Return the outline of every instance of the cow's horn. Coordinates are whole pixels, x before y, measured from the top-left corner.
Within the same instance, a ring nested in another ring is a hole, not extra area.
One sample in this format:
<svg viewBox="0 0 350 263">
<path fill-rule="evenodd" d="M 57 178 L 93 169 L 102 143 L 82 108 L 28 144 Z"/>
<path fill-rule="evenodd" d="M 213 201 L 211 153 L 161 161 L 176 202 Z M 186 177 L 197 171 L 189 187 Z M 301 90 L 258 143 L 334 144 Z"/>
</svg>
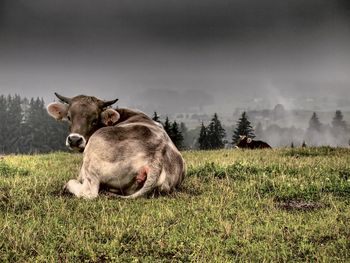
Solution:
<svg viewBox="0 0 350 263">
<path fill-rule="evenodd" d="M 66 103 L 69 104 L 71 103 L 71 98 L 65 97 L 61 95 L 59 95 L 59 94 L 55 92 L 54 94 L 55 94 L 57 98 L 61 100 L 61 101 Z"/>
<path fill-rule="evenodd" d="M 113 99 L 115 100 L 106 101 L 102 101 L 101 106 L 101 108 L 105 108 L 112 105 L 118 101 L 118 99 Z"/>
</svg>

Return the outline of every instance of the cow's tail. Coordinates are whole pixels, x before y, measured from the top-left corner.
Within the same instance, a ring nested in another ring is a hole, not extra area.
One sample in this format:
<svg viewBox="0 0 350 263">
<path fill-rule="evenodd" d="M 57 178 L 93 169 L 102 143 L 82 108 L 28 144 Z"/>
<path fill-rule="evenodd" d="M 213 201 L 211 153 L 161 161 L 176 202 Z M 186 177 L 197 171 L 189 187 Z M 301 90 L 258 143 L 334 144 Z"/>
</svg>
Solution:
<svg viewBox="0 0 350 263">
<path fill-rule="evenodd" d="M 159 164 L 153 164 L 148 174 L 145 182 L 141 189 L 140 189 L 136 192 L 130 195 L 126 196 L 118 196 L 118 197 L 126 199 L 131 199 L 141 197 L 146 195 L 156 188 L 156 186 L 162 170 L 162 166 Z"/>
</svg>

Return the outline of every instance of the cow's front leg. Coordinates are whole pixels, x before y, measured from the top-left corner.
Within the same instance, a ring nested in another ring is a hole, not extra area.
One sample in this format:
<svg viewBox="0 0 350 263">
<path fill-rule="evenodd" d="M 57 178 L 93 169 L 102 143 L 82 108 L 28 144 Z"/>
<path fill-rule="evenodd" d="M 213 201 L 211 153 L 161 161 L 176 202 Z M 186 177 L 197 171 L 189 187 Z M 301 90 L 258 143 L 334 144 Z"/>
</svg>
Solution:
<svg viewBox="0 0 350 263">
<path fill-rule="evenodd" d="M 73 179 L 68 181 L 64 188 L 66 190 L 78 197 L 82 197 L 88 199 L 92 199 L 97 197 L 98 196 L 99 186 L 99 182 L 96 181 L 89 178 L 87 178 L 81 183 L 77 180 Z"/>
</svg>

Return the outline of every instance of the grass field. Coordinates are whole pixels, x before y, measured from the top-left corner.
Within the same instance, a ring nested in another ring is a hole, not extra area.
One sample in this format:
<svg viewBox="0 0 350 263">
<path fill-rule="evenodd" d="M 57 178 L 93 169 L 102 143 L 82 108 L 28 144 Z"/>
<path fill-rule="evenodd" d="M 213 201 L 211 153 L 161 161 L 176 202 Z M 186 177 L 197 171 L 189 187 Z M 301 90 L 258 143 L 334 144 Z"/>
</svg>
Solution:
<svg viewBox="0 0 350 263">
<path fill-rule="evenodd" d="M 94 200 L 83 200 L 62 194 L 61 189 L 67 180 L 77 176 L 82 155 L 63 153 L 28 156 L 7 156 L 0 160 L 0 262 L 202 262 L 255 262 L 272 261 L 276 262 L 291 261 L 350 262 L 350 149 L 319 148 L 264 150 L 249 151 L 235 150 L 183 152 L 188 166 L 188 175 L 181 190 L 168 196 L 130 200 L 121 200 L 102 195 Z"/>
</svg>

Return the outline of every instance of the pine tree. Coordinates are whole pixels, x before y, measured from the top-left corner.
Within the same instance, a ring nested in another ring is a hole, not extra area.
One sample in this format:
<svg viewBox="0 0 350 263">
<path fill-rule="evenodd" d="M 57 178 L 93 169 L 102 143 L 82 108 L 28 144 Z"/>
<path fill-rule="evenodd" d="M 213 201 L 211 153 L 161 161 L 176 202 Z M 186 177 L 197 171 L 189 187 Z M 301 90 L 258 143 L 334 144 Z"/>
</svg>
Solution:
<svg viewBox="0 0 350 263">
<path fill-rule="evenodd" d="M 46 144 L 46 139 L 48 138 L 47 129 L 46 123 L 44 122 L 44 118 L 47 114 L 47 112 L 44 116 L 44 103 L 42 99 L 36 98 L 37 99 L 31 98 L 27 115 L 26 124 L 24 129 L 27 134 L 26 141 L 26 152 L 32 153 L 36 153 L 43 152 L 44 145 Z"/>
<path fill-rule="evenodd" d="M 179 126 L 177 122 L 175 121 L 172 123 L 170 122 L 168 117 L 167 116 L 163 126 L 168 135 L 172 141 L 178 149 L 182 149 L 183 145 L 183 141 L 184 139 Z"/>
<path fill-rule="evenodd" d="M 0 124 L 1 122 L 0 129 L 0 153 L 5 153 L 6 147 L 5 145 L 7 141 L 6 142 L 7 132 L 7 100 L 5 96 L 1 94 L 0 99 Z"/>
<path fill-rule="evenodd" d="M 160 118 L 156 111 L 155 110 L 152 118 L 152 120 L 153 120 L 159 123 L 161 123 L 160 120 Z"/>
<path fill-rule="evenodd" d="M 201 150 L 205 150 L 209 149 L 209 145 L 207 131 L 207 126 L 206 128 L 202 121 L 199 137 L 198 140 L 199 145 L 199 149 Z"/>
<path fill-rule="evenodd" d="M 254 131 L 252 127 L 250 122 L 247 117 L 246 112 L 243 112 L 239 120 L 238 120 L 236 129 L 234 131 L 232 138 L 232 144 L 236 144 L 242 135 L 246 136 L 250 138 L 254 138 L 255 136 Z"/>
<path fill-rule="evenodd" d="M 23 114 L 21 106 L 21 99 L 19 95 L 11 96 L 9 95 L 7 98 L 7 110 L 6 123 L 1 125 L 6 126 L 5 139 L 5 152 L 10 153 L 20 153 L 20 142 L 19 140 L 21 133 Z"/>
<path fill-rule="evenodd" d="M 218 113 L 215 113 L 207 129 L 207 133 L 208 141 L 210 149 L 219 149 L 224 147 L 225 143 L 224 139 L 226 135 L 226 133 L 223 127 L 222 126 L 217 114 Z"/>
<path fill-rule="evenodd" d="M 309 122 L 309 128 L 307 129 L 314 131 L 321 132 L 322 125 L 316 113 L 314 112 Z"/>
<path fill-rule="evenodd" d="M 347 126 L 346 122 L 344 121 L 342 112 L 339 110 L 338 109 L 335 113 L 335 114 L 332 121 L 332 125 L 334 129 L 342 130 L 346 130 Z"/>
<path fill-rule="evenodd" d="M 167 115 L 165 122 L 164 123 L 164 129 L 167 133 L 170 138 L 172 137 L 171 130 L 171 121 L 170 123 L 169 119 Z"/>
<path fill-rule="evenodd" d="M 171 126 L 171 137 L 170 137 L 175 145 L 178 149 L 182 149 L 183 143 L 183 139 L 184 139 L 182 134 L 176 121 L 174 121 Z"/>
<path fill-rule="evenodd" d="M 339 110 L 337 110 L 333 118 L 332 123 L 331 132 L 333 136 L 333 139 L 334 145 L 339 146 L 345 146 L 347 145 L 347 141 L 348 133 L 347 123 L 344 121 L 342 112 Z"/>
<path fill-rule="evenodd" d="M 309 145 L 314 146 L 319 146 L 323 144 L 325 140 L 324 134 L 322 132 L 322 128 L 323 126 L 318 117 L 316 113 L 314 112 L 311 117 L 309 121 L 309 126 L 307 129 L 304 139 L 305 140 L 307 141 Z"/>
</svg>

